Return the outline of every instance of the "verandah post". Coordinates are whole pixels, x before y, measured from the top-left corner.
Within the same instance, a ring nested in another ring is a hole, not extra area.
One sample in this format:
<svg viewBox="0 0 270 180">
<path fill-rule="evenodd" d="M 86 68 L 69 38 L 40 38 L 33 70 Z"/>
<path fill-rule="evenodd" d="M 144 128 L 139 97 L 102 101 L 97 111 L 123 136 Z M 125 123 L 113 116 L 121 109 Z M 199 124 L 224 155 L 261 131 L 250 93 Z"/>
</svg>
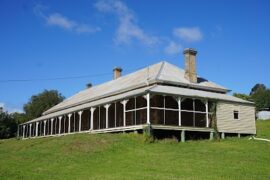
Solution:
<svg viewBox="0 0 270 180">
<path fill-rule="evenodd" d="M 29 137 L 33 136 L 32 135 L 32 124 L 33 123 L 29 124 L 29 129 L 30 129 L 29 133 Z"/>
<path fill-rule="evenodd" d="M 53 124 L 54 118 L 52 118 L 51 121 L 51 136 L 53 132 Z"/>
<path fill-rule="evenodd" d="M 90 112 L 91 110 L 91 114 L 90 125 L 90 130 L 93 130 L 93 122 L 94 116 L 94 112 L 96 108 L 91 107 Z"/>
<path fill-rule="evenodd" d="M 82 115 L 83 111 L 80 111 L 78 112 L 79 116 L 79 133 L 81 130 L 81 125 Z"/>
<path fill-rule="evenodd" d="M 129 100 L 125 100 L 121 102 L 123 106 L 123 126 L 126 126 L 126 104 L 128 101 Z"/>
<path fill-rule="evenodd" d="M 38 134 L 38 130 L 39 122 L 36 122 L 36 133 L 35 135 L 37 138 Z"/>
<path fill-rule="evenodd" d="M 44 127 L 43 131 L 44 137 L 46 134 L 46 123 L 47 121 L 45 119 L 44 123 Z"/>
<path fill-rule="evenodd" d="M 107 104 L 104 106 L 106 110 L 106 129 L 109 127 L 108 118 L 109 120 L 108 116 L 108 112 L 110 105 L 111 104 Z"/>
<path fill-rule="evenodd" d="M 23 138 L 25 138 L 25 125 L 23 125 Z"/>
<path fill-rule="evenodd" d="M 71 118 L 72 114 L 68 114 L 68 133 L 70 133 L 70 132 Z"/>
<path fill-rule="evenodd" d="M 150 93 L 147 93 L 147 97 L 146 95 L 147 99 L 147 124 L 150 125 Z"/>
<path fill-rule="evenodd" d="M 57 117 L 59 118 L 59 124 L 58 122 L 59 128 L 58 126 L 59 130 L 58 128 L 59 134 L 61 134 L 61 126 L 62 116 Z"/>
<path fill-rule="evenodd" d="M 181 97 L 179 97 L 178 100 L 178 109 L 179 113 L 178 111 L 179 115 L 178 113 L 179 119 L 178 125 L 181 126 Z"/>
<path fill-rule="evenodd" d="M 208 109 L 208 101 L 207 99 L 205 103 L 206 113 L 206 126 L 208 129 L 209 125 L 209 117 L 208 112 L 209 114 Z"/>
</svg>

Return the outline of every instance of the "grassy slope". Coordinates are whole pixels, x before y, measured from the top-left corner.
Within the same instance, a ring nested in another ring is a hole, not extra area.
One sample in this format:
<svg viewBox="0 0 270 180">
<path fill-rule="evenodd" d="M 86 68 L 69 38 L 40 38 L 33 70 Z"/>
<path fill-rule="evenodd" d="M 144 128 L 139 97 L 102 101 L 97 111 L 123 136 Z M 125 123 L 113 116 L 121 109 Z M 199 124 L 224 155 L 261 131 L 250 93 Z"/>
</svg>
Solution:
<svg viewBox="0 0 270 180">
<path fill-rule="evenodd" d="M 130 134 L 108 134 L 98 135 L 81 134 L 55 138 L 48 138 L 19 141 L 15 139 L 0 141 L 0 179 L 105 179 L 121 179 L 126 178 L 140 179 L 144 178 L 151 179 L 174 179 L 178 178 L 197 179 L 270 179 L 270 143 L 259 141 L 249 141 L 247 137 L 239 139 L 235 138 L 226 139 L 220 142 L 198 141 L 192 141 L 185 143 L 176 143 L 172 141 L 162 141 L 150 144 L 144 144 L 142 135 Z M 258 122 L 258 136 L 270 139 L 270 121 Z"/>
</svg>

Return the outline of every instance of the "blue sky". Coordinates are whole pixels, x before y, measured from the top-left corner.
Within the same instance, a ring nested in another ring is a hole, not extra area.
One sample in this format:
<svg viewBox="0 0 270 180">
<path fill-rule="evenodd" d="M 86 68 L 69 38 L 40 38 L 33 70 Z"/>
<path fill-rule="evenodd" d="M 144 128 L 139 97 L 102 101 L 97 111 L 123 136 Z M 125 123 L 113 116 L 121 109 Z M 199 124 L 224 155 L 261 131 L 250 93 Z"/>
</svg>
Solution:
<svg viewBox="0 0 270 180">
<path fill-rule="evenodd" d="M 66 98 L 85 88 L 85 84 L 91 82 L 95 85 L 112 79 L 112 69 L 116 66 L 121 66 L 126 74 L 143 67 L 165 60 L 173 64 L 183 67 L 183 57 L 182 52 L 184 48 L 191 47 L 198 49 L 197 68 L 199 75 L 226 87 L 235 92 L 248 93 L 255 83 L 263 83 L 270 88 L 269 72 L 270 62 L 270 1 L 266 0 L 225 1 L 207 0 L 203 1 L 181 0 L 160 1 L 156 0 L 139 1 L 127 0 L 115 1 L 99 0 L 95 1 L 85 0 L 73 1 L 69 0 L 49 1 L 13 0 L 0 0 L 0 7 L 0 105 L 9 111 L 21 111 L 23 106 L 33 94 L 37 94 L 45 89 L 58 89 Z M 52 80 L 53 78 L 80 77 L 57 80 Z M 9 80 L 29 80 L 31 81 L 16 82 Z"/>
</svg>

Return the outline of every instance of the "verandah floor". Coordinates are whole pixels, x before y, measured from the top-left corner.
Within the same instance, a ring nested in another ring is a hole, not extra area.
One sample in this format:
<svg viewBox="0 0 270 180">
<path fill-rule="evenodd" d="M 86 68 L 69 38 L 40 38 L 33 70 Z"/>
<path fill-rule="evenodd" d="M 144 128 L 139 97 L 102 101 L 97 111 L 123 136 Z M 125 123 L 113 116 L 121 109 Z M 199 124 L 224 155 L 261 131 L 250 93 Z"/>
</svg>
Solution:
<svg viewBox="0 0 270 180">
<path fill-rule="evenodd" d="M 92 131 L 86 130 L 88 131 L 73 132 L 69 133 L 57 134 L 43 136 L 39 136 L 35 137 L 35 136 L 28 138 L 23 138 L 26 139 L 37 138 L 52 137 L 63 136 L 72 134 L 85 133 L 93 134 L 110 133 L 128 132 L 137 131 L 141 131 L 149 125 L 144 124 L 146 125 L 136 125 L 123 127 L 119 127 L 104 129 L 90 130 Z M 178 126 L 160 125 L 151 125 L 151 128 L 154 130 L 165 130 L 180 131 L 178 132 L 185 130 L 183 131 L 196 132 L 214 132 L 213 128 L 192 127 L 182 126 Z"/>
</svg>

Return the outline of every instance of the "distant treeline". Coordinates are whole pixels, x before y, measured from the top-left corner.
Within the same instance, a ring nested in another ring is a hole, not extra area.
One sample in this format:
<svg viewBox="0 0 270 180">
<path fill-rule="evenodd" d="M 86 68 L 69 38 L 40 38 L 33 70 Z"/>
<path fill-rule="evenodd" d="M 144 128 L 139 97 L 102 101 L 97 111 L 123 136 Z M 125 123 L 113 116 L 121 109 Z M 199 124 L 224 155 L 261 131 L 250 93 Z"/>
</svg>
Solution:
<svg viewBox="0 0 270 180">
<path fill-rule="evenodd" d="M 26 103 L 23 108 L 24 112 L 22 113 L 10 113 L 6 111 L 2 108 L 0 108 L 0 139 L 11 138 L 16 136 L 17 132 L 18 125 L 22 123 L 36 118 L 41 116 L 43 112 L 56 105 L 64 100 L 64 97 L 56 90 L 44 90 L 43 92 L 36 95 L 34 95 L 30 98 L 29 102 Z"/>
</svg>

